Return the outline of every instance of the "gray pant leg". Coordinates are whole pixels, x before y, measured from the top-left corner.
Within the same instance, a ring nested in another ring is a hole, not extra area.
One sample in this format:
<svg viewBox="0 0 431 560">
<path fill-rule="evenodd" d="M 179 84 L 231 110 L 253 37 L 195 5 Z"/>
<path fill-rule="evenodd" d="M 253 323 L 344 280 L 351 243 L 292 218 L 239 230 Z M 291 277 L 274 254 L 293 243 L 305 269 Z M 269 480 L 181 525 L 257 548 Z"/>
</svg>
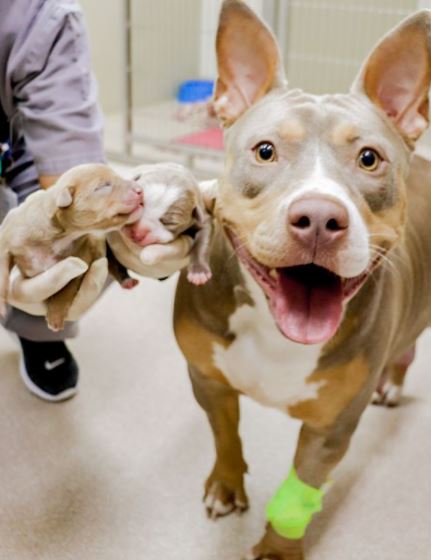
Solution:
<svg viewBox="0 0 431 560">
<path fill-rule="evenodd" d="M 44 317 L 33 316 L 15 308 L 9 307 L 6 318 L 0 322 L 6 329 L 25 339 L 36 341 L 56 341 L 76 337 L 78 333 L 78 326 L 74 323 L 66 323 L 64 330 L 58 332 L 54 332 L 49 329 L 47 325 Z M 15 193 L 4 185 L 0 185 L 0 224 L 9 210 L 17 205 L 17 198 Z"/>
</svg>

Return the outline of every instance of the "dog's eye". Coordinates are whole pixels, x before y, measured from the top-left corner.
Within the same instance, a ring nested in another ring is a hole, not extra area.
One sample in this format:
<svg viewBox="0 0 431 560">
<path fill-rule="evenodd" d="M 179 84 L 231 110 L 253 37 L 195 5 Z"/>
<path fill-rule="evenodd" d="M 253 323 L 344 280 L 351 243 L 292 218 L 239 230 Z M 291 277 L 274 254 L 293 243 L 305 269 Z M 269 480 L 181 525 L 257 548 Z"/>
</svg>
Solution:
<svg viewBox="0 0 431 560">
<path fill-rule="evenodd" d="M 254 149 L 256 160 L 260 163 L 270 163 L 276 161 L 276 152 L 275 148 L 273 144 L 269 142 L 260 142 Z"/>
<path fill-rule="evenodd" d="M 173 228 L 177 227 L 180 223 L 180 219 L 175 219 L 175 217 L 170 215 L 168 215 L 160 218 L 160 223 L 165 227 L 169 228 Z"/>
<path fill-rule="evenodd" d="M 378 153 L 374 150 L 370 148 L 364 148 L 359 155 L 358 162 L 360 167 L 367 171 L 375 171 L 378 167 L 382 159 Z"/>
</svg>

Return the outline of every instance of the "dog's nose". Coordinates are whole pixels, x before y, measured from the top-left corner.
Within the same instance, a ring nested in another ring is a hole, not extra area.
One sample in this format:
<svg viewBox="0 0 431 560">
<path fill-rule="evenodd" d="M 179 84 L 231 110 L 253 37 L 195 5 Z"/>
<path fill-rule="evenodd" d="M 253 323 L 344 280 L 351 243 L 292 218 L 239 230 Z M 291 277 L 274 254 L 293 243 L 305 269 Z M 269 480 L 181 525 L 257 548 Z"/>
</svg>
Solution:
<svg viewBox="0 0 431 560">
<path fill-rule="evenodd" d="M 141 187 L 137 184 L 136 183 L 132 183 L 132 188 L 135 193 L 139 195 L 141 195 L 143 191 Z"/>
<path fill-rule="evenodd" d="M 140 195 L 142 194 L 143 190 L 139 183 L 133 180 L 128 180 L 125 182 L 125 186 L 126 186 L 128 191 Z"/>
<path fill-rule="evenodd" d="M 330 244 L 343 237 L 347 234 L 349 223 L 349 214 L 343 203 L 321 196 L 304 198 L 294 201 L 290 207 L 288 214 L 288 226 L 289 230 L 294 237 L 306 245 L 317 244 L 317 245 Z"/>
</svg>

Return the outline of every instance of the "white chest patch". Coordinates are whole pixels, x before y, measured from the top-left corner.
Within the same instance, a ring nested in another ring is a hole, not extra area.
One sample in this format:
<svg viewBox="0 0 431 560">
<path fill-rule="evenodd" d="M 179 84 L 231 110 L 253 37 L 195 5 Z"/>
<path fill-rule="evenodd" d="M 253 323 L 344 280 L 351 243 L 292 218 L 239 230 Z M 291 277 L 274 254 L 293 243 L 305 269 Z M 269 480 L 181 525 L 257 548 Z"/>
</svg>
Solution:
<svg viewBox="0 0 431 560">
<path fill-rule="evenodd" d="M 317 398 L 319 389 L 325 382 L 307 382 L 307 378 L 316 367 L 322 345 L 302 345 L 289 340 L 280 333 L 271 314 L 264 294 L 247 272 L 243 270 L 249 292 L 255 303 L 255 306 L 243 305 L 230 317 L 230 331 L 236 335 L 234 342 L 227 348 L 215 343 L 213 357 L 214 362 L 233 387 L 264 405 L 279 408 L 286 411 L 286 407 L 305 400 Z"/>
</svg>

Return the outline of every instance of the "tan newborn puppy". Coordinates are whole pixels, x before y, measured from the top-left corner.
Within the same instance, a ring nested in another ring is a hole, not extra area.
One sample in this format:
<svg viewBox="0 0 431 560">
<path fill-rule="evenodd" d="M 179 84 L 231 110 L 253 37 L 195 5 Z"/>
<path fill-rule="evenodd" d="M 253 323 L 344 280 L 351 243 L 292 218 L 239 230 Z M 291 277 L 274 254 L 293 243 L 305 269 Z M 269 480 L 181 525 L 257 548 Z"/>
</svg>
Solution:
<svg viewBox="0 0 431 560">
<path fill-rule="evenodd" d="M 190 263 L 188 267 L 188 280 L 197 285 L 205 284 L 212 276 L 208 264 L 208 254 L 212 228 L 212 220 L 205 208 L 204 201 L 195 178 L 187 169 L 180 165 L 171 163 L 140 166 L 136 169 L 133 179 L 142 187 L 145 203 L 142 213 L 136 222 L 125 227 L 122 231 L 113 233 L 108 236 L 109 242 L 119 256 L 128 253 L 136 256 L 135 260 L 129 256 L 121 259 L 124 265 L 140 274 L 143 266 L 138 256 L 142 249 L 154 244 L 166 244 L 177 238 L 182 234 L 187 233 L 194 239 L 190 254 Z M 110 261 L 110 272 L 126 288 L 133 287 L 136 281 L 130 279 L 124 266 L 119 265 L 114 267 Z M 125 248 L 121 252 L 121 245 Z"/>
<path fill-rule="evenodd" d="M 88 265 L 97 259 L 105 257 L 106 249 L 104 234 L 124 226 L 137 220 L 143 207 L 142 189 L 134 182 L 122 179 L 107 166 L 100 164 L 88 164 L 75 167 L 61 176 L 55 185 L 47 190 L 41 190 L 29 196 L 23 204 L 9 212 L 0 227 L 0 314 L 5 315 L 9 283 L 9 273 L 15 263 L 23 276 L 30 278 L 43 272 L 59 261 L 70 256 L 78 257 Z M 70 282 L 61 290 L 46 301 L 48 325 L 55 331 L 63 328 L 67 313 L 82 282 L 84 274 Z"/>
</svg>

